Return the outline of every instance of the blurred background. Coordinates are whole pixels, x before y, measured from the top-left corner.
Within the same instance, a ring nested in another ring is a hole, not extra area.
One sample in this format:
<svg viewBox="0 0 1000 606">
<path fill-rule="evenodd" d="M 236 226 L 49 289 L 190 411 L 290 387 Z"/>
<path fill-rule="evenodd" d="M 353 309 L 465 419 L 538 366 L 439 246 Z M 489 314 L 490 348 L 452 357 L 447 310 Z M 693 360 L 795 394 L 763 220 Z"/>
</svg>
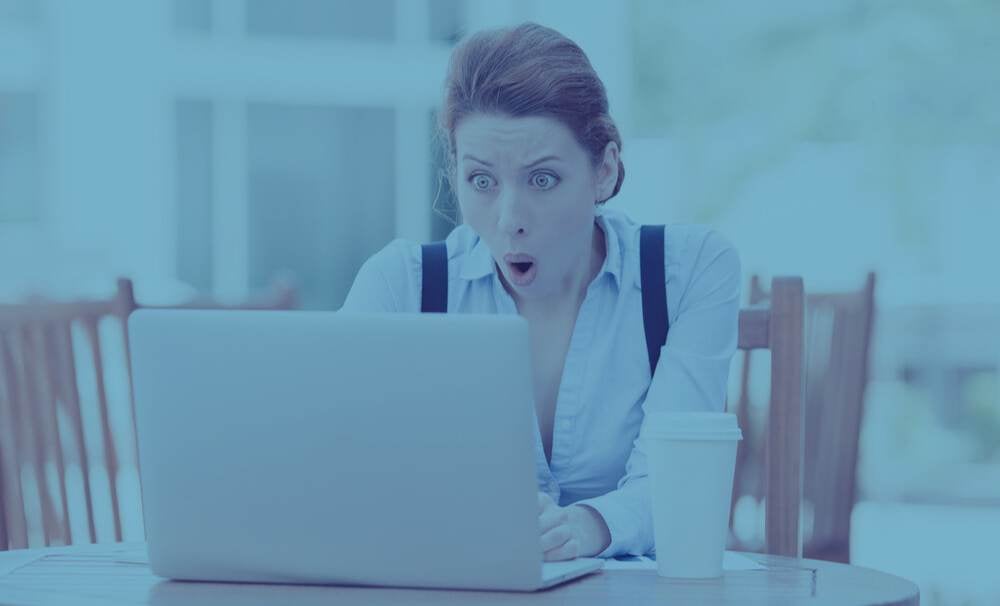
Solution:
<svg viewBox="0 0 1000 606">
<path fill-rule="evenodd" d="M 807 291 L 858 290 L 870 270 L 878 276 L 871 359 L 858 448 L 857 500 L 852 517 L 850 561 L 905 576 L 921 585 L 923 604 L 1000 604 L 996 549 L 1000 544 L 1000 73 L 1000 4 L 992 0 L 777 0 L 763 4 L 720 2 L 533 0 L 0 0 L 0 302 L 108 297 L 120 276 L 132 278 L 139 304 L 172 305 L 198 298 L 237 303 L 258 296 L 279 279 L 293 282 L 302 308 L 338 310 L 361 263 L 393 238 L 440 239 L 453 227 L 451 193 L 440 177 L 441 155 L 434 142 L 434 123 L 450 48 L 467 31 L 531 20 L 556 28 L 582 46 L 607 86 L 613 115 L 622 133 L 626 178 L 620 195 L 610 202 L 642 222 L 708 222 L 728 236 L 741 252 L 745 276 L 803 275 Z M 748 544 L 759 534 L 753 504 L 741 503 L 735 508 L 735 532 Z M 125 538 L 141 536 L 141 520 L 126 520 Z"/>
</svg>

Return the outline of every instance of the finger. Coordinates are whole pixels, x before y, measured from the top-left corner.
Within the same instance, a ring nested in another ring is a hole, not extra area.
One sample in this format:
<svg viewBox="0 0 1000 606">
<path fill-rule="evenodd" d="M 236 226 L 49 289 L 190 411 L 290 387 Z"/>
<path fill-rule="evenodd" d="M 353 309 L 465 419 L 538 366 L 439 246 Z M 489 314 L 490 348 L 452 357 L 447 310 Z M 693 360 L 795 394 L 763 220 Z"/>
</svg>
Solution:
<svg viewBox="0 0 1000 606">
<path fill-rule="evenodd" d="M 543 554 L 543 561 L 558 561 L 571 560 L 577 558 L 579 554 L 579 541 L 575 538 L 571 538 L 569 541 L 558 547 L 548 551 Z"/>
<path fill-rule="evenodd" d="M 539 529 L 543 534 L 559 525 L 568 523 L 568 514 L 564 508 L 554 506 L 543 511 L 539 518 Z"/>
<path fill-rule="evenodd" d="M 543 512 L 547 507 L 554 504 L 554 502 L 549 495 L 543 492 L 538 492 L 538 501 L 539 513 Z"/>
<path fill-rule="evenodd" d="M 571 539 L 573 539 L 574 535 L 571 528 L 565 525 L 560 525 L 542 534 L 540 540 L 541 549 L 544 553 L 562 546 Z"/>
</svg>

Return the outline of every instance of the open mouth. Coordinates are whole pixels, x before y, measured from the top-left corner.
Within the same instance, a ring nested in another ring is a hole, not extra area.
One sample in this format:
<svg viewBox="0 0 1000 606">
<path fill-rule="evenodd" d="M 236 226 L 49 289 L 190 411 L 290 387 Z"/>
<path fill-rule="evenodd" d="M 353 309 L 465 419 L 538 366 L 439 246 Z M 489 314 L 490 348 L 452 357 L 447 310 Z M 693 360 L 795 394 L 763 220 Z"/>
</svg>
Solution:
<svg viewBox="0 0 1000 606">
<path fill-rule="evenodd" d="M 531 283 L 534 279 L 537 272 L 537 264 L 531 256 L 524 254 L 508 254 L 503 258 L 508 268 L 507 274 L 513 283 L 520 286 L 525 286 Z"/>
</svg>

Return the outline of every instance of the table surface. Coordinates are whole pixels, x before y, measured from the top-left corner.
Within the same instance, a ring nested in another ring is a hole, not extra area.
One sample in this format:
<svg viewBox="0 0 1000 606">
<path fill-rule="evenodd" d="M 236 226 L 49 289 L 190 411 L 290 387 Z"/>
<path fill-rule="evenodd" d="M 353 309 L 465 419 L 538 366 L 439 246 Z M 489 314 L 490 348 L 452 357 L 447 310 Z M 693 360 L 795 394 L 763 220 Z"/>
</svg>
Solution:
<svg viewBox="0 0 1000 606">
<path fill-rule="evenodd" d="M 115 543 L 0 552 L 0 604 L 71 604 L 78 606 L 141 604 L 227 605 L 274 604 L 302 605 L 339 604 L 628 604 L 638 606 L 646 604 L 841 604 L 919 605 L 919 592 L 915 584 L 891 575 L 864 568 L 820 561 L 743 553 L 767 567 L 763 570 L 728 571 L 718 580 L 674 580 L 659 577 L 654 570 L 605 570 L 540 592 L 532 593 L 314 586 L 172 582 L 152 575 L 147 564 L 145 543 Z"/>
</svg>

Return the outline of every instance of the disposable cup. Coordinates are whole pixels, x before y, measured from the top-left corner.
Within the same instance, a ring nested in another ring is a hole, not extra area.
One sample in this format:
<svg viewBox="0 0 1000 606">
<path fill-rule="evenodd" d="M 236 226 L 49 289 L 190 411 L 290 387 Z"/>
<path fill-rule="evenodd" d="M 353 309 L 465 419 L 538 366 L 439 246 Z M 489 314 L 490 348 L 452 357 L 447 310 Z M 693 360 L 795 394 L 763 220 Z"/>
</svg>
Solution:
<svg viewBox="0 0 1000 606">
<path fill-rule="evenodd" d="M 726 543 L 737 446 L 742 437 L 735 415 L 724 413 L 665 412 L 648 414 L 642 430 L 649 468 L 657 566 L 660 576 L 676 578 L 713 578 L 721 576 L 723 555 Z"/>
</svg>

